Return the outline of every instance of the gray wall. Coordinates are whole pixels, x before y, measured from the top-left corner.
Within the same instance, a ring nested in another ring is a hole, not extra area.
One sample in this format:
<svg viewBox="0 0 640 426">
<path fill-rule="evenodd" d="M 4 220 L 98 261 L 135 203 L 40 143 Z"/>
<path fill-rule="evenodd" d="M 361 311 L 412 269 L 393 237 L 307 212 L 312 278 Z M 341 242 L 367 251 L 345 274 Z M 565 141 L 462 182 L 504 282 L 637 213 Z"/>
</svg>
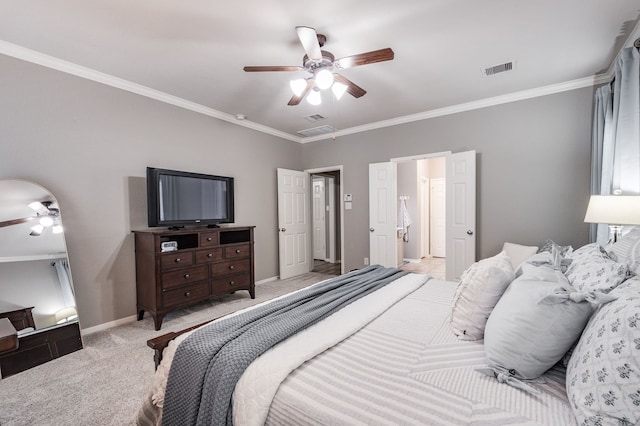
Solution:
<svg viewBox="0 0 640 426">
<path fill-rule="evenodd" d="M 364 257 L 368 257 L 368 163 L 387 161 L 391 158 L 447 151 L 477 150 L 477 258 L 483 258 L 497 253 L 505 241 L 541 246 L 548 237 L 563 244 L 582 245 L 588 241 L 588 227 L 583 220 L 589 196 L 590 168 L 590 145 L 592 102 L 592 87 L 552 95 L 341 137 L 336 140 L 315 142 L 303 145 L 304 168 L 317 168 L 332 165 L 344 165 L 344 192 L 353 194 L 353 209 L 345 211 L 345 240 L 346 270 L 362 267 Z"/>
<path fill-rule="evenodd" d="M 301 145 L 120 90 L 0 55 L 0 177 L 17 177 L 31 180 L 48 188 L 60 202 L 81 325 L 86 328 L 135 314 L 135 273 L 132 229 L 146 228 L 146 197 L 145 168 L 149 166 L 234 176 L 236 191 L 236 223 L 240 225 L 257 225 L 255 237 L 256 280 L 277 276 L 277 205 L 275 168 L 301 169 Z"/>
<path fill-rule="evenodd" d="M 34 307 L 32 314 L 37 330 L 56 324 L 55 315 L 56 311 L 65 307 L 65 303 L 57 274 L 51 259 L 47 260 L 40 260 L 9 262 L 0 262 L 0 302 L 6 302 L 25 307 Z"/>
</svg>

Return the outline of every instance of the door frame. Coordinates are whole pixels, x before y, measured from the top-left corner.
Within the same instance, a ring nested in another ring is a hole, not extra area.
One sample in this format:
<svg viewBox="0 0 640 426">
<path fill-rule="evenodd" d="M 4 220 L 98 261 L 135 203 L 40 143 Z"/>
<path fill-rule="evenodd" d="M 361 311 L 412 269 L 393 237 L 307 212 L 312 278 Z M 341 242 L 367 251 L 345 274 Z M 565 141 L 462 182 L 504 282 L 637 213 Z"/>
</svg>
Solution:
<svg viewBox="0 0 640 426">
<path fill-rule="evenodd" d="M 411 161 L 418 160 L 435 158 L 442 157 L 450 157 L 454 153 L 451 151 L 443 151 L 441 152 L 429 153 L 425 154 L 408 156 L 402 157 L 391 158 L 389 161 L 398 163 Z M 445 258 L 445 265 L 449 265 L 451 267 L 450 263 L 454 261 L 447 256 Z M 397 178 L 396 180 L 396 186 L 397 184 Z"/>
<path fill-rule="evenodd" d="M 340 223 L 340 250 L 341 274 L 344 274 L 345 262 L 345 250 L 344 243 L 345 245 L 344 232 L 344 169 L 343 165 L 337 165 L 333 166 L 303 170 L 311 175 L 329 172 L 338 172 L 340 181 L 340 201 L 339 205 Z M 310 216 L 313 213 L 309 212 Z"/>
</svg>

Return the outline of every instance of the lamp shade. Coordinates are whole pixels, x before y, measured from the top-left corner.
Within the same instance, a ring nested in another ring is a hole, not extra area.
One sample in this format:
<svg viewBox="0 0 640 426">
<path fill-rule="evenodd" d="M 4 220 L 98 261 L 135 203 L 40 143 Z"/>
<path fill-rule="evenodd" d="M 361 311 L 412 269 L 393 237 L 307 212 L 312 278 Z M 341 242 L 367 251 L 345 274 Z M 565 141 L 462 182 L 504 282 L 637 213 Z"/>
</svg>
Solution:
<svg viewBox="0 0 640 426">
<path fill-rule="evenodd" d="M 592 195 L 587 209 L 584 221 L 590 223 L 598 223 L 616 225 L 640 225 L 640 196 L 636 195 Z"/>
</svg>

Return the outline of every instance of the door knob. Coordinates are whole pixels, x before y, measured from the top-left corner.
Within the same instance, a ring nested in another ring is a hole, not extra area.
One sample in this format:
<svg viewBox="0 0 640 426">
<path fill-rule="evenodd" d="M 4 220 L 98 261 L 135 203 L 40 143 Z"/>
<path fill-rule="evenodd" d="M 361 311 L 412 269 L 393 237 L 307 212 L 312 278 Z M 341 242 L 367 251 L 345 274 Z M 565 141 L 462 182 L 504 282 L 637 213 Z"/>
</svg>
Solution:
<svg viewBox="0 0 640 426">
<path fill-rule="evenodd" d="M 374 232 L 374 228 L 372 227 L 370 227 L 369 230 L 370 232 Z"/>
<path fill-rule="evenodd" d="M 467 233 L 469 235 L 473 235 L 473 231 L 471 230 L 467 230 L 466 234 Z"/>
<path fill-rule="evenodd" d="M 286 228 L 280 228 L 279 230 L 282 232 L 286 232 Z"/>
</svg>

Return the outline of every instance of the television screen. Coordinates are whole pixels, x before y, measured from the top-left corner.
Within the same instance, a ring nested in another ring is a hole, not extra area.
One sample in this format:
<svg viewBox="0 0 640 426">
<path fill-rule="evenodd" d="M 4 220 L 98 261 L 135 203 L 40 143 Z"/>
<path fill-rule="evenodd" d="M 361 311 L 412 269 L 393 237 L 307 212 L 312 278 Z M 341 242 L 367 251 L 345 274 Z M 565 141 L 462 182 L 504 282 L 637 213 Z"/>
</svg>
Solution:
<svg viewBox="0 0 640 426">
<path fill-rule="evenodd" d="M 150 226 L 214 225 L 220 223 L 229 223 L 234 221 L 234 207 L 233 178 L 227 177 L 153 168 L 147 168 L 148 210 L 148 222 Z"/>
</svg>

